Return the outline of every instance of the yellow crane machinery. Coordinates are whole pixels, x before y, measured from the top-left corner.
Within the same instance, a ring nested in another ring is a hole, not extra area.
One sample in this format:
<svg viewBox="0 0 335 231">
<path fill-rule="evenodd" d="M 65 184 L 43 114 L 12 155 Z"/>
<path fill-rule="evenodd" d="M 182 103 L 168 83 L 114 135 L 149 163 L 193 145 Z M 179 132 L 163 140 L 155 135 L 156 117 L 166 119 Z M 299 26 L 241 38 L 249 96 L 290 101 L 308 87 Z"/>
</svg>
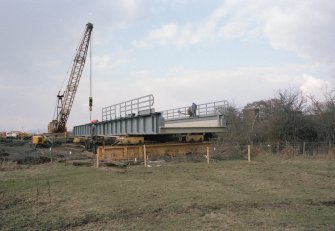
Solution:
<svg viewBox="0 0 335 231">
<path fill-rule="evenodd" d="M 83 36 L 81 39 L 79 46 L 76 52 L 68 83 L 65 92 L 62 94 L 58 93 L 57 97 L 58 101 L 57 106 L 57 116 L 49 123 L 48 128 L 48 133 L 63 133 L 67 131 L 66 125 L 72 106 L 79 83 L 85 63 L 92 32 L 93 27 L 93 23 L 87 23 Z M 92 99 L 90 96 L 89 103 L 90 103 L 90 109 L 92 105 Z"/>
<path fill-rule="evenodd" d="M 67 86 L 62 95 L 59 90 L 59 92 L 57 96 L 56 115 L 52 121 L 48 125 L 48 133 L 52 133 L 56 137 L 57 137 L 56 133 L 62 133 L 66 135 L 67 130 L 66 125 L 73 103 L 75 96 L 84 67 L 90 43 L 93 27 L 93 23 L 87 23 L 82 37 L 81 38 L 80 42 L 75 54 L 74 59 Z M 35 146 L 38 145 L 43 145 L 47 144 L 49 139 L 44 135 L 36 135 L 32 137 L 32 142 Z M 92 98 L 90 94 L 89 103 L 90 111 L 92 107 Z"/>
<path fill-rule="evenodd" d="M 34 135 L 32 138 L 32 142 L 35 146 L 38 145 L 42 145 L 46 143 L 46 137 L 43 135 Z"/>
</svg>

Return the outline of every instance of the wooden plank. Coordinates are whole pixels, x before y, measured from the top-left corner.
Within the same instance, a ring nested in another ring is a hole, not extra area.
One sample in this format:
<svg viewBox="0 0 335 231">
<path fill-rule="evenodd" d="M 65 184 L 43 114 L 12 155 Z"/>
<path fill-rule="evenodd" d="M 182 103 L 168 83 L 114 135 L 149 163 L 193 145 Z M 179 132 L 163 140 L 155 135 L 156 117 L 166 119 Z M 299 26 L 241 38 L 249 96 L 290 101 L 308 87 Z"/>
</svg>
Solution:
<svg viewBox="0 0 335 231">
<path fill-rule="evenodd" d="M 95 165 L 91 162 L 83 161 L 74 161 L 72 162 L 73 166 L 82 166 L 89 167 Z"/>
<path fill-rule="evenodd" d="M 108 161 L 104 161 L 100 163 L 102 164 L 106 164 L 108 166 L 115 166 L 122 167 L 126 167 L 127 165 L 126 163 L 117 161 L 110 160 Z"/>
<path fill-rule="evenodd" d="M 101 161 L 102 159 L 111 160 L 117 160 L 117 161 L 133 159 L 143 159 L 147 160 L 148 156 L 154 157 L 171 156 L 181 156 L 187 153 L 197 154 L 202 155 L 207 152 L 207 147 L 209 148 L 213 145 L 209 142 L 204 142 L 200 143 L 175 143 L 153 144 L 139 145 L 117 146 L 111 146 L 99 147 L 98 152 Z"/>
</svg>

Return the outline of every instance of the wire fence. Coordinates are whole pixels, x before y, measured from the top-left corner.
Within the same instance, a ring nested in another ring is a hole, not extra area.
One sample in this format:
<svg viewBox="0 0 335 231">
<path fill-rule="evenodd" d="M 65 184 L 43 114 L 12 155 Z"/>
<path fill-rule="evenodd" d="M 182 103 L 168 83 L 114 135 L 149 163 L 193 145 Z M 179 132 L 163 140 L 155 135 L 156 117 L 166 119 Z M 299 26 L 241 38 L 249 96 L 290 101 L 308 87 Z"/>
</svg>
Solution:
<svg viewBox="0 0 335 231">
<path fill-rule="evenodd" d="M 328 156 L 333 156 L 335 159 L 335 144 L 331 142 L 261 142 L 250 144 L 250 152 L 251 156 L 256 156 L 260 154 L 269 154 L 279 156 L 283 156 L 287 157 L 294 156 L 317 157 Z M 248 150 L 248 144 L 243 143 L 239 143 L 227 142 L 218 139 L 212 140 L 213 148 L 212 159 L 219 159 L 223 160 L 228 159 L 243 159 L 247 158 Z"/>
<path fill-rule="evenodd" d="M 212 153 L 211 158 L 215 160 L 223 160 L 240 159 L 244 158 L 247 154 L 247 146 L 243 144 L 230 142 L 228 143 L 223 141 L 217 140 L 212 140 Z"/>
<path fill-rule="evenodd" d="M 204 151 L 199 151 L 195 152 L 189 152 L 182 155 L 168 155 L 157 157 L 152 156 L 148 156 L 148 164 L 153 163 L 159 163 L 160 161 L 169 162 L 206 162 L 207 160 L 206 152 Z"/>
<path fill-rule="evenodd" d="M 335 159 L 335 144 L 326 142 L 267 142 L 250 144 L 234 142 L 228 142 L 218 139 L 212 139 L 207 153 L 204 148 L 195 149 L 191 152 L 175 155 L 148 156 L 148 164 L 161 164 L 161 161 L 166 162 L 196 162 L 211 163 L 223 160 L 248 160 L 248 153 L 249 151 L 251 160 L 255 160 L 256 157 L 265 155 L 270 156 L 276 156 L 285 159 L 289 159 L 298 156 L 308 158 L 320 158 Z M 210 157 L 206 157 L 208 153 Z"/>
<path fill-rule="evenodd" d="M 335 147 L 334 143 L 318 142 L 266 142 L 249 144 L 234 142 L 228 142 L 221 139 L 214 139 L 204 145 L 200 145 L 200 143 L 191 143 L 186 147 L 180 146 L 173 148 L 166 144 L 165 151 L 154 150 L 150 149 L 150 144 L 145 148 L 141 146 L 128 147 L 124 146 L 118 147 L 118 150 L 101 152 L 99 160 L 102 164 L 113 161 L 115 162 L 111 164 L 116 164 L 120 162 L 126 163 L 130 165 L 135 164 L 142 164 L 149 167 L 154 166 L 160 166 L 166 163 L 191 162 L 199 162 L 211 164 L 217 161 L 228 160 L 244 160 L 249 161 L 260 160 L 264 157 L 276 156 L 285 159 L 290 159 L 299 156 L 305 158 L 335 159 Z"/>
<path fill-rule="evenodd" d="M 270 153 L 275 154 L 289 154 L 296 155 L 313 156 L 330 154 L 330 153 L 334 152 L 335 145 L 333 143 L 329 142 L 271 142 L 267 143 L 261 143 L 253 144 L 253 149 L 256 153 L 261 151 Z"/>
</svg>

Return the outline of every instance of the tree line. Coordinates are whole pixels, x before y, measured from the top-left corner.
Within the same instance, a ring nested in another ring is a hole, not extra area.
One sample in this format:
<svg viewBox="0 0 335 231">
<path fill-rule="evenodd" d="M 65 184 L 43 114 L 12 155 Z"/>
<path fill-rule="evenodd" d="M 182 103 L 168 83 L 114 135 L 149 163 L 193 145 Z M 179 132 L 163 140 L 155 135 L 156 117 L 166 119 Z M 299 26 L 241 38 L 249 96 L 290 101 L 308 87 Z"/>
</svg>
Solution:
<svg viewBox="0 0 335 231">
<path fill-rule="evenodd" d="M 227 123 L 228 131 L 224 136 L 227 141 L 238 142 L 267 142 L 271 141 L 292 142 L 300 142 L 304 141 L 311 142 L 335 142 L 335 91 L 327 91 L 321 99 L 311 96 L 304 95 L 301 91 L 295 90 L 279 90 L 272 99 L 256 101 L 245 105 L 243 109 L 239 109 L 235 106 L 231 105 L 226 109 L 225 118 Z"/>
</svg>

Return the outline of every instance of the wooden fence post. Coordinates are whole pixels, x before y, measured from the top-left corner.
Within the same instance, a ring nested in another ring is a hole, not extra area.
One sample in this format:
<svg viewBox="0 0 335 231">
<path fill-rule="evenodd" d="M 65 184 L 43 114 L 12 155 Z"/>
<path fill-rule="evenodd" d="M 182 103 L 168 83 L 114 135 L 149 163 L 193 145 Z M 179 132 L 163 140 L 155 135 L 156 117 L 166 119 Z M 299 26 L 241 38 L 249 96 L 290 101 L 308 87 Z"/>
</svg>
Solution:
<svg viewBox="0 0 335 231">
<path fill-rule="evenodd" d="M 143 149 L 144 161 L 144 166 L 147 167 L 147 158 L 146 151 L 146 147 L 147 146 L 143 145 Z"/>
<path fill-rule="evenodd" d="M 53 163 L 52 151 L 52 147 L 50 147 L 49 152 L 51 163 Z"/>
<path fill-rule="evenodd" d="M 279 142 L 277 142 L 277 154 L 279 154 Z"/>
<path fill-rule="evenodd" d="M 96 167 L 99 168 L 99 152 L 97 152 L 96 157 Z"/>
<path fill-rule="evenodd" d="M 306 152 L 305 154 L 305 150 L 306 142 L 303 142 L 303 156 L 305 156 Z"/>
<path fill-rule="evenodd" d="M 209 151 L 209 147 L 207 146 L 206 148 L 207 154 L 206 158 L 207 156 L 207 164 L 209 164 L 210 157 L 209 154 L 210 156 Z"/>
<path fill-rule="evenodd" d="M 252 161 L 251 160 L 251 147 L 252 146 L 248 145 L 248 162 Z"/>
</svg>

